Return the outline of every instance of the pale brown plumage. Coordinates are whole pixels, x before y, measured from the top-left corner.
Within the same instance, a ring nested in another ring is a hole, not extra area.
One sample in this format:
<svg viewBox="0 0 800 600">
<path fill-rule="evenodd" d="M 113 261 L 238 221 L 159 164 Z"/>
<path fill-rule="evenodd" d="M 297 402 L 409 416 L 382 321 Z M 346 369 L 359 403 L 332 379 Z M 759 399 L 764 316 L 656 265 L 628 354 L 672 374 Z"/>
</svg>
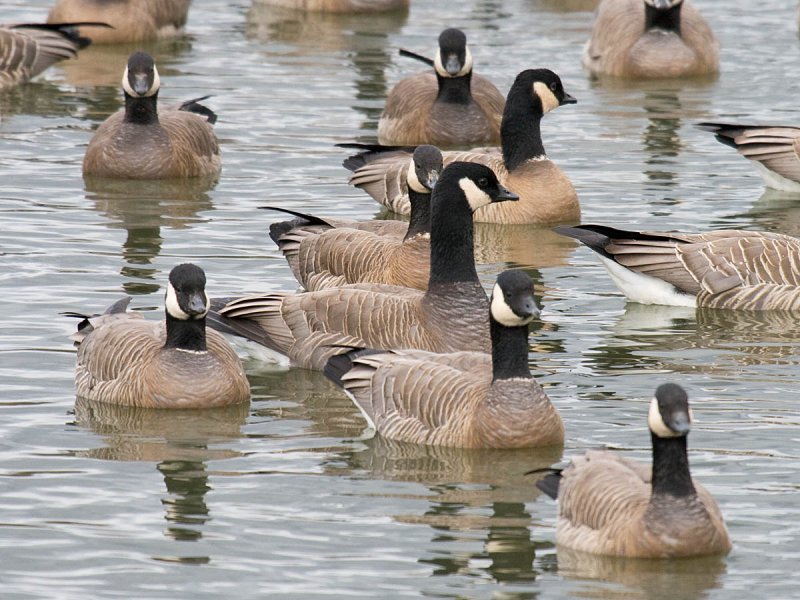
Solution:
<svg viewBox="0 0 800 600">
<path fill-rule="evenodd" d="M 215 178 L 221 169 L 220 150 L 212 125 L 217 116 L 195 101 L 158 111 L 157 102 L 159 78 L 151 57 L 143 52 L 131 55 L 123 80 L 126 106 L 103 122 L 95 133 L 85 153 L 83 164 L 83 175 L 104 178 L 145 179 L 165 179 L 199 177 Z M 144 77 L 140 91 L 135 91 L 128 80 L 136 76 Z"/>
<path fill-rule="evenodd" d="M 57 23 L 75 21 L 87 21 L 108 23 L 113 28 L 101 29 L 94 27 L 81 27 L 81 33 L 99 44 L 142 41 L 175 36 L 181 34 L 185 25 L 191 0 L 58 0 L 48 15 L 48 23 Z"/>
<path fill-rule="evenodd" d="M 407 10 L 409 6 L 410 0 L 256 0 L 262 4 L 283 8 L 316 12 L 343 13 L 362 13 L 383 12 Z"/>
<path fill-rule="evenodd" d="M 540 135 L 539 122 L 543 114 L 564 103 L 572 103 L 576 100 L 565 93 L 557 75 L 545 69 L 524 71 L 520 74 L 508 94 L 504 116 L 502 148 L 478 148 L 468 151 L 453 151 L 443 152 L 445 166 L 456 160 L 484 164 L 493 170 L 502 184 L 520 196 L 520 201 L 512 204 L 491 205 L 478 210 L 474 216 L 475 222 L 511 224 L 539 224 L 579 220 L 580 206 L 574 186 L 561 169 L 546 156 Z M 369 152 L 362 162 L 367 162 L 355 170 L 349 181 L 353 185 L 362 189 L 378 202 L 393 212 L 407 215 L 410 209 L 405 178 L 405 168 L 409 155 L 392 148 L 383 155 L 378 151 Z M 549 85 L 555 85 L 555 91 L 550 89 Z"/>
<path fill-rule="evenodd" d="M 644 288 L 649 285 L 643 280 L 638 284 L 634 276 L 624 288 L 625 278 L 614 277 L 615 281 L 631 300 L 647 303 L 674 304 L 740 310 L 800 310 L 800 241 L 789 236 L 769 232 L 724 230 L 693 234 L 625 231 L 596 225 L 584 225 L 570 228 L 560 227 L 555 231 L 578 239 L 607 259 L 636 275 L 652 277 L 673 286 L 673 295 L 653 296 L 643 301 L 637 286 Z"/>
<path fill-rule="evenodd" d="M 781 191 L 800 192 L 800 127 L 788 126 L 748 125 L 708 122 L 696 124 L 701 129 L 713 132 L 719 142 L 734 148 L 743 156 L 753 161 L 758 168 L 767 186 Z"/>
<path fill-rule="evenodd" d="M 668 31 L 660 27 L 646 30 L 645 0 L 603 0 L 597 8 L 590 38 L 585 47 L 582 60 L 584 67 L 592 73 L 627 78 L 672 78 L 703 75 L 715 73 L 719 70 L 719 43 L 708 25 L 689 0 L 683 0 L 680 10 L 680 32 Z"/>
<path fill-rule="evenodd" d="M 653 465 L 647 465 L 625 458 L 618 453 L 604 450 L 594 450 L 573 459 L 565 469 L 558 470 L 536 483 L 538 487 L 558 501 L 558 517 L 556 527 L 557 545 L 595 554 L 641 558 L 666 558 L 724 554 L 730 551 L 731 544 L 720 509 L 708 491 L 691 477 L 687 451 L 687 436 L 690 430 L 692 417 L 685 391 L 677 384 L 663 384 L 657 388 L 648 413 L 648 422 L 652 443 Z"/>
<path fill-rule="evenodd" d="M 76 28 L 68 24 L 63 25 L 43 26 L 28 25 L 8 26 L 0 27 L 0 91 L 26 82 L 56 62 L 75 57 L 79 49 L 84 47 L 90 43 L 88 39 L 79 37 L 75 32 Z"/>
</svg>

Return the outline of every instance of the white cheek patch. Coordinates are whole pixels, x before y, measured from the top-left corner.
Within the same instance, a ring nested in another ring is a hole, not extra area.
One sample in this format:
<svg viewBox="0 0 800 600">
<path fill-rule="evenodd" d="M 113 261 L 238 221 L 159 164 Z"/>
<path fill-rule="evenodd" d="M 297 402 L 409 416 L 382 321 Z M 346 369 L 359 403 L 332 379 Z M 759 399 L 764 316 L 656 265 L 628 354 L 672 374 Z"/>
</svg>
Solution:
<svg viewBox="0 0 800 600">
<path fill-rule="evenodd" d="M 425 194 L 430 192 L 418 179 L 413 158 L 410 162 L 407 175 L 407 181 L 408 187 L 418 193 L 422 193 Z"/>
<path fill-rule="evenodd" d="M 682 437 L 684 434 L 674 432 L 664 422 L 658 407 L 658 402 L 656 398 L 653 398 L 650 404 L 648 416 L 648 425 L 651 431 L 661 438 L 667 438 Z M 689 414 L 690 424 L 692 419 L 692 418 L 691 408 Z"/>
<path fill-rule="evenodd" d="M 442 77 L 450 77 L 449 73 L 447 72 L 442 63 L 441 53 L 441 49 L 437 47 L 435 54 L 434 62 L 434 66 L 436 73 Z"/>
<path fill-rule="evenodd" d="M 537 81 L 533 85 L 533 92 L 541 99 L 543 114 L 551 111 L 560 106 L 560 102 L 559 101 L 550 89 L 545 83 Z"/>
<path fill-rule="evenodd" d="M 522 318 L 513 311 L 506 301 L 502 288 L 497 284 L 495 284 L 491 296 L 491 314 L 495 321 L 507 327 L 518 327 L 529 324 L 533 318 Z"/>
<path fill-rule="evenodd" d="M 192 317 L 188 313 L 184 312 L 180 307 L 178 300 L 176 291 L 171 283 L 168 283 L 166 295 L 165 306 L 166 310 L 173 318 L 181 320 L 188 320 Z"/>
<path fill-rule="evenodd" d="M 468 177 L 465 177 L 459 180 L 459 187 L 461 188 L 465 195 L 472 212 L 474 212 L 481 207 L 486 206 L 492 203 L 491 197 L 485 192 L 479 189 L 477 185 Z"/>
<path fill-rule="evenodd" d="M 472 71 L 473 61 L 471 53 L 468 46 L 465 49 L 465 56 L 464 65 L 461 70 L 457 73 L 456 77 L 461 77 L 466 75 Z"/>
<path fill-rule="evenodd" d="M 160 88 L 160 77 L 157 69 L 155 66 L 153 67 L 154 77 L 153 84 L 145 95 L 145 97 L 151 96 L 158 92 Z"/>
<path fill-rule="evenodd" d="M 154 80 L 152 85 L 145 94 L 141 95 L 136 92 L 131 86 L 128 78 L 129 72 L 127 65 L 122 78 L 122 87 L 128 95 L 135 97 L 149 97 L 154 95 L 160 89 L 160 77 L 156 68 L 154 65 Z"/>
<path fill-rule="evenodd" d="M 125 92 L 130 96 L 137 97 L 138 95 L 131 87 L 128 78 L 128 68 L 126 65 L 122 78 L 122 87 Z"/>
</svg>

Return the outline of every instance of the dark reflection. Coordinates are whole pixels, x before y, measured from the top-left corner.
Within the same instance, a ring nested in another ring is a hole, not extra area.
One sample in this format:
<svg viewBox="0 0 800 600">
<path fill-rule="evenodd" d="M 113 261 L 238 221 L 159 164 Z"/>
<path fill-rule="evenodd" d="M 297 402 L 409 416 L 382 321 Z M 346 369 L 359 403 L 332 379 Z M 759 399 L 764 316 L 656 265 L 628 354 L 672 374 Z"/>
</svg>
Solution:
<svg viewBox="0 0 800 600">
<path fill-rule="evenodd" d="M 198 216 L 199 212 L 214 209 L 207 190 L 215 184 L 214 180 L 195 179 L 154 181 L 110 180 L 86 178 L 86 198 L 93 203 L 95 210 L 109 220 L 108 228 L 123 229 L 128 233 L 121 249 L 125 263 L 121 271 L 124 279 L 123 287 L 127 294 L 150 294 L 160 289 L 160 284 L 156 282 L 160 275 L 157 269 L 150 266 L 160 252 L 162 241 L 161 228 L 182 229 L 208 219 Z M 144 283 L 140 280 L 150 280 L 154 283 Z"/>
<path fill-rule="evenodd" d="M 401 12 L 354 15 L 322 13 L 298 11 L 270 6 L 254 0 L 247 14 L 247 36 L 262 42 L 273 42 L 272 52 L 302 56 L 309 55 L 316 58 L 332 52 L 346 54 L 351 61 L 355 70 L 355 84 L 356 88 L 354 110 L 365 115 L 361 129 L 369 132 L 368 137 L 373 138 L 387 93 L 387 83 L 384 71 L 386 67 L 397 55 L 397 48 L 387 46 L 388 34 L 399 31 L 406 22 L 407 13 Z M 399 59 L 409 61 L 411 70 L 419 70 L 414 61 L 409 59 Z M 290 49 L 283 48 L 278 44 L 290 44 Z"/>
<path fill-rule="evenodd" d="M 491 30 L 499 30 L 502 25 L 496 21 L 501 21 L 513 17 L 513 13 L 503 9 L 503 4 L 502 0 L 478 0 L 473 6 L 471 13 L 472 20 L 477 21 L 481 28 Z"/>
<path fill-rule="evenodd" d="M 754 202 L 748 212 L 724 217 L 714 224 L 714 229 L 721 228 L 728 228 L 737 229 L 742 227 L 742 222 L 746 222 L 749 228 L 774 232 L 795 236 L 800 236 L 800 197 L 797 193 L 786 192 L 765 188 L 761 196 Z M 757 173 L 753 170 L 753 177 L 758 177 Z"/>
<path fill-rule="evenodd" d="M 553 12 L 571 12 L 594 11 L 599 3 L 599 0 L 533 0 L 532 4 L 534 7 Z"/>
<path fill-rule="evenodd" d="M 653 559 L 631 559 L 599 556 L 558 547 L 558 572 L 565 578 L 579 580 L 583 596 L 613 599 L 638 600 L 690 600 L 706 597 L 709 591 L 721 586 L 720 578 L 727 572 L 723 557 L 701 557 L 665 560 Z M 597 580 L 605 583 L 593 586 L 585 580 Z"/>
<path fill-rule="evenodd" d="M 624 312 L 609 330 L 610 335 L 593 348 L 587 357 L 600 371 L 643 371 L 703 373 L 719 377 L 734 376 L 745 366 L 789 364 L 796 365 L 799 360 L 796 341 L 800 336 L 800 321 L 795 313 L 779 311 L 743 311 L 646 305 L 628 302 Z M 699 361 L 691 350 L 708 351 L 708 359 Z"/>
<path fill-rule="evenodd" d="M 361 478 L 416 482 L 428 488 L 431 493 L 421 496 L 429 505 L 423 514 L 400 514 L 393 517 L 401 522 L 429 525 L 432 529 L 432 541 L 429 547 L 420 549 L 419 562 L 434 566 L 434 575 L 469 574 L 484 578 L 488 575 L 497 582 L 514 582 L 533 581 L 537 575 L 533 563 L 537 543 L 531 539 L 531 517 L 525 506 L 539 495 L 531 477 L 525 476 L 526 471 L 547 467 L 561 460 L 562 447 L 501 451 L 455 449 L 402 443 L 376 436 L 364 442 L 365 447 L 340 453 L 325 464 L 326 472 L 333 475 L 347 474 Z M 482 549 L 474 552 L 464 551 L 464 543 L 474 541 L 477 534 L 483 539 Z"/>
<path fill-rule="evenodd" d="M 643 134 L 643 145 L 646 156 L 645 162 L 646 166 L 645 174 L 649 180 L 665 187 L 672 187 L 675 183 L 675 159 L 683 148 L 679 133 L 681 122 L 682 107 L 677 94 L 672 90 L 654 90 L 645 92 L 642 104 L 647 114 L 649 122 Z"/>
<path fill-rule="evenodd" d="M 210 489 L 206 461 L 238 457 L 239 453 L 231 449 L 213 447 L 241 437 L 241 428 L 247 418 L 250 406 L 246 404 L 215 409 L 189 410 L 164 410 L 117 406 L 77 398 L 75 406 L 75 423 L 101 436 L 104 443 L 103 447 L 74 452 L 76 456 L 106 460 L 129 461 L 152 461 L 163 476 L 167 492 L 162 499 L 168 524 L 165 535 L 176 540 L 191 541 L 202 538 L 204 524 L 211 519 L 205 496 Z M 208 557 L 186 557 L 185 563 L 207 562 Z M 183 557 L 167 559 L 184 562 Z"/>
</svg>

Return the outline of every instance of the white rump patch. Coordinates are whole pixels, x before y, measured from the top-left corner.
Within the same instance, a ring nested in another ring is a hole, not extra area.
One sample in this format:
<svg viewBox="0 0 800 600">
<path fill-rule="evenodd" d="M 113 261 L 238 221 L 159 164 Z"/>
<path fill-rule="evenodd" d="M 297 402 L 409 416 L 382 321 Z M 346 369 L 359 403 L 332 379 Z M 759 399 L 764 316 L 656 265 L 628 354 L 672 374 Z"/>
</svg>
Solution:
<svg viewBox="0 0 800 600">
<path fill-rule="evenodd" d="M 532 321 L 533 317 L 527 318 L 523 318 L 516 314 L 509 305 L 506 300 L 502 288 L 495 282 L 491 297 L 491 313 L 493 318 L 499 323 L 507 327 L 518 327 L 526 325 Z"/>
<path fill-rule="evenodd" d="M 459 180 L 459 186 L 464 193 L 471 209 L 474 212 L 481 207 L 486 206 L 492 203 L 491 197 L 485 192 L 480 189 L 469 177 L 464 177 Z"/>
<path fill-rule="evenodd" d="M 696 307 L 696 296 L 680 292 L 672 285 L 660 279 L 633 271 L 604 256 L 598 255 L 606 268 L 615 284 L 625 295 L 631 301 L 643 304 L 657 304 L 673 306 Z"/>
<path fill-rule="evenodd" d="M 769 169 L 763 164 L 755 159 L 754 164 L 762 177 L 767 187 L 780 191 L 783 191 L 796 193 L 800 192 L 800 183 L 782 176 L 776 172 Z"/>
<path fill-rule="evenodd" d="M 657 399 L 653 398 L 650 403 L 648 415 L 648 425 L 651 431 L 661 438 L 668 438 L 681 437 L 685 434 L 675 432 L 666 425 L 660 413 Z M 690 408 L 689 413 L 689 417 L 690 425 L 692 422 L 692 413 Z"/>
<path fill-rule="evenodd" d="M 551 111 L 560 106 L 560 102 L 546 84 L 539 81 L 533 82 L 533 91 L 540 99 L 542 106 L 543 114 Z"/>
<path fill-rule="evenodd" d="M 181 320 L 190 320 L 191 316 L 180 308 L 176 291 L 171 283 L 168 283 L 165 304 L 166 311 L 174 318 Z"/>
</svg>

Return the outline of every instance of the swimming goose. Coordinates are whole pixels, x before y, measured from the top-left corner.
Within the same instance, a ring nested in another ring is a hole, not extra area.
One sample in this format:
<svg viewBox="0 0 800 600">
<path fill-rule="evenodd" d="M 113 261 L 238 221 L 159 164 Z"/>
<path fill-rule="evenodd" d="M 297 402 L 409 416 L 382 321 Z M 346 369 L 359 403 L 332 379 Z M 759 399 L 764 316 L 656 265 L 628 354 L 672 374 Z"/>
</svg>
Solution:
<svg viewBox="0 0 800 600">
<path fill-rule="evenodd" d="M 38 24 L 13 25 L 0 27 L 0 92 L 26 82 L 56 62 L 77 56 L 77 51 L 92 43 L 89 39 L 78 35 L 76 23 L 64 23 L 50 25 Z"/>
<path fill-rule="evenodd" d="M 81 27 L 81 33 L 91 38 L 94 43 L 104 44 L 108 43 L 135 42 L 176 36 L 183 33 L 191 0 L 58 0 L 48 14 L 48 23 L 55 23 L 75 21 L 97 21 L 107 23 L 113 28 L 99 30 L 94 27 Z"/>
<path fill-rule="evenodd" d="M 792 192 L 800 192 L 800 127 L 786 126 L 747 125 L 709 122 L 696 124 L 701 129 L 714 133 L 718 141 L 735 149 L 743 156 L 753 161 L 768 187 L 778 190 Z"/>
<path fill-rule="evenodd" d="M 502 148 L 479 148 L 468 151 L 451 151 L 443 153 L 445 166 L 453 161 L 467 161 L 487 165 L 495 172 L 501 184 L 520 196 L 520 201 L 513 204 L 487 206 L 475 213 L 474 221 L 507 224 L 529 224 L 579 220 L 580 207 L 574 187 L 563 171 L 547 157 L 541 140 L 540 121 L 544 114 L 562 105 L 576 103 L 575 99 L 564 91 L 560 78 L 549 69 L 525 70 L 518 75 L 507 96 L 501 128 Z M 402 148 L 389 147 L 384 155 L 380 146 L 366 146 L 366 151 L 345 160 L 343 165 L 354 172 L 349 181 L 353 185 L 366 191 L 371 197 L 391 211 L 402 214 L 409 214 L 409 204 L 403 174 L 407 159 L 402 156 Z"/>
<path fill-rule="evenodd" d="M 490 302 L 491 353 L 465 352 L 442 354 L 409 350 L 394 350 L 389 353 L 358 349 L 330 358 L 324 373 L 345 390 L 364 415 L 371 427 L 386 438 L 413 443 L 473 448 L 520 448 L 563 444 L 564 429 L 560 416 L 539 384 L 532 378 L 528 364 L 528 325 L 539 313 L 533 294 L 533 281 L 521 270 L 509 270 L 500 274 L 493 289 Z"/>
<path fill-rule="evenodd" d="M 434 146 L 424 145 L 416 148 L 406 172 L 406 176 L 412 207 L 410 222 L 387 221 L 345 222 L 311 217 L 273 224 L 269 233 L 285 257 L 299 283 L 309 291 L 355 283 L 381 283 L 410 287 L 423 290 L 427 289 L 430 269 L 430 195 L 442 166 L 442 153 Z"/>
<path fill-rule="evenodd" d="M 557 233 L 577 239 L 599 254 L 615 283 L 629 300 L 640 303 L 742 310 L 800 310 L 800 240 L 777 233 L 751 231 L 723 230 L 692 234 L 626 231 L 598 225 L 582 225 L 574 227 L 554 227 Z"/>
<path fill-rule="evenodd" d="M 439 47 L 432 62 L 433 70 L 412 75 L 398 82 L 389 93 L 378 126 L 379 143 L 402 145 L 431 144 L 444 147 L 461 146 L 473 144 L 497 144 L 500 139 L 500 126 L 505 100 L 497 88 L 486 78 L 472 72 L 473 60 L 463 31 L 450 27 L 439 35 Z M 405 55 L 428 61 L 415 54 L 403 51 Z"/>
<path fill-rule="evenodd" d="M 352 14 L 399 11 L 408 10 L 410 0 L 257 0 L 261 4 L 281 8 L 314 12 Z"/>
<path fill-rule="evenodd" d="M 105 120 L 96 131 L 85 153 L 83 164 L 84 176 L 130 179 L 171 179 L 197 177 L 217 177 L 221 167 L 220 151 L 212 125 L 217 120 L 214 113 L 198 103 L 202 98 L 185 102 L 177 108 L 168 108 L 159 112 L 156 106 L 161 79 L 151 56 L 143 52 L 136 52 L 130 56 L 122 78 L 122 87 L 125 99 L 125 107 Z"/>
<path fill-rule="evenodd" d="M 537 487 L 558 501 L 558 517 L 556 527 L 556 544 L 589 553 L 637 558 L 666 558 L 726 554 L 731 550 L 731 543 L 719 508 L 710 493 L 691 477 L 687 454 L 687 436 L 691 427 L 692 414 L 685 391 L 679 385 L 667 383 L 658 387 L 649 408 L 648 423 L 651 434 L 653 459 L 652 467 L 624 457 L 617 452 L 594 450 L 573 459 L 565 469 L 552 473 L 537 483 Z"/>
<path fill-rule="evenodd" d="M 584 67 L 594 74 L 636 79 L 675 78 L 713 74 L 719 71 L 719 43 L 708 25 L 689 0 L 602 0 L 597 9 L 589 41 L 585 45 L 582 61 Z"/>
<path fill-rule="evenodd" d="M 219 330 L 245 337 L 288 359 L 292 365 L 319 370 L 323 369 L 329 357 L 346 351 L 342 345 L 382 349 L 413 348 L 437 352 L 468 350 L 489 351 L 488 301 L 476 273 L 473 251 L 472 212 L 489 203 L 517 199 L 502 186 L 489 168 L 473 163 L 453 163 L 444 169 L 433 191 L 431 210 L 431 270 L 427 292 L 402 287 L 377 284 L 357 284 L 345 287 L 297 294 L 277 293 L 212 302 L 211 325 Z"/>
<path fill-rule="evenodd" d="M 145 320 L 140 313 L 126 312 L 130 297 L 117 302 L 102 315 L 88 316 L 75 313 L 65 314 L 83 318 L 72 338 L 78 348 L 75 382 L 77 396 L 91 400 L 122 405 L 155 408 L 195 408 L 214 407 L 246 402 L 250 395 L 249 385 L 238 357 L 223 336 L 214 331 L 206 331 L 206 315 L 210 306 L 205 291 L 206 278 L 201 268 L 189 263 L 176 266 L 170 273 L 166 296 L 166 320 L 159 323 Z"/>
</svg>

